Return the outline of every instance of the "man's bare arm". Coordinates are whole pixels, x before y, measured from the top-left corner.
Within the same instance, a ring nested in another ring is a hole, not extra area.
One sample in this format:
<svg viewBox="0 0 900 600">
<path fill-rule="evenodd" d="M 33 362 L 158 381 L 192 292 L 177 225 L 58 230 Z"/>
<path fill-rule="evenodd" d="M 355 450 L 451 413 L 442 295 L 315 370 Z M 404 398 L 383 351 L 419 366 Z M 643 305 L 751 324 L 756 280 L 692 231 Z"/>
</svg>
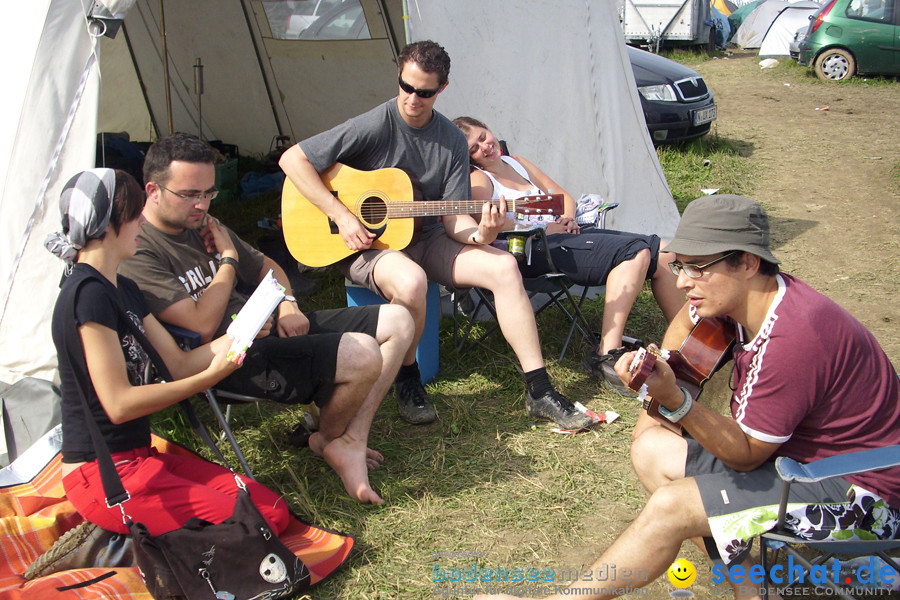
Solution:
<svg viewBox="0 0 900 600">
<path fill-rule="evenodd" d="M 281 155 L 279 165 L 301 194 L 336 224 L 347 247 L 351 250 L 358 251 L 370 248 L 376 236 L 364 228 L 359 219 L 330 192 L 322 181 L 320 176 L 299 145 L 295 144 Z"/>
</svg>

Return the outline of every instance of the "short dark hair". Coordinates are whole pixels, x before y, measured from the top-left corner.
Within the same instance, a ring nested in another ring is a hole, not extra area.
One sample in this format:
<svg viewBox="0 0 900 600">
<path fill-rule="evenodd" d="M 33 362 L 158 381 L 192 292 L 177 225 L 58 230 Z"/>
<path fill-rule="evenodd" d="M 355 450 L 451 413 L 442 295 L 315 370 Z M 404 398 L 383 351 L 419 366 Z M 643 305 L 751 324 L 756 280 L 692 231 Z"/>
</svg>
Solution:
<svg viewBox="0 0 900 600">
<path fill-rule="evenodd" d="M 489 129 L 487 125 L 480 121 L 472 117 L 466 116 L 461 116 L 454 119 L 452 122 L 467 135 L 474 128 L 478 128 Z"/>
<path fill-rule="evenodd" d="M 116 182 L 112 209 L 111 209 L 109 226 L 111 226 L 117 235 L 123 225 L 138 218 L 143 210 L 146 198 L 143 190 L 133 176 L 123 170 L 115 169 L 115 178 Z"/>
<path fill-rule="evenodd" d="M 408 61 L 416 64 L 427 73 L 437 73 L 439 85 L 445 84 L 448 79 L 451 61 L 449 56 L 444 48 L 433 41 L 426 40 L 408 44 L 403 48 L 398 56 L 398 74 L 402 74 L 403 68 Z"/>
<path fill-rule="evenodd" d="M 145 182 L 167 183 L 169 176 L 169 166 L 174 161 L 215 164 L 217 157 L 216 150 L 195 135 L 178 132 L 160 139 L 150 146 L 145 157 L 143 169 L 143 177 Z"/>
<path fill-rule="evenodd" d="M 780 271 L 779 265 L 768 261 L 760 257 L 760 265 L 758 271 L 761 274 L 767 276 L 776 276 Z M 745 254 L 753 254 L 743 251 L 734 251 L 734 254 L 729 255 L 724 262 L 733 268 L 739 266 Z"/>
</svg>

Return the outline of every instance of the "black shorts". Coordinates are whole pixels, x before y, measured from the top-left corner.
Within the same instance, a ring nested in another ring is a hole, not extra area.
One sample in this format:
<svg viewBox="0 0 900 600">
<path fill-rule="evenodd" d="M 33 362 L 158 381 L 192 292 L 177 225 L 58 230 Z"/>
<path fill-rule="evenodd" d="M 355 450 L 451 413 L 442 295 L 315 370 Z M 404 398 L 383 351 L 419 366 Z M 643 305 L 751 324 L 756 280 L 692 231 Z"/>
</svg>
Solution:
<svg viewBox="0 0 900 600">
<path fill-rule="evenodd" d="M 282 338 L 272 335 L 255 341 L 248 350 L 242 367 L 218 384 L 217 388 L 241 394 L 288 404 L 304 404 L 313 403 L 322 407 L 333 394 L 336 371 L 337 352 L 341 337 L 346 332 L 357 332 L 375 336 L 380 306 L 365 306 L 311 312 L 306 314 L 310 321 L 310 331 L 307 335 Z"/>
<path fill-rule="evenodd" d="M 642 250 L 646 249 L 650 251 L 651 261 L 645 278 L 651 278 L 657 267 L 660 239 L 657 235 L 645 235 L 601 229 L 585 228 L 578 234 L 555 233 L 548 236 L 548 243 L 552 260 L 557 270 L 565 274 L 577 284 L 588 286 L 605 285 L 609 272 L 623 262 L 632 259 Z M 550 271 L 543 248 L 538 243 L 532 251 L 532 261 L 530 265 L 522 265 L 521 270 L 524 277 L 535 277 Z"/>
</svg>

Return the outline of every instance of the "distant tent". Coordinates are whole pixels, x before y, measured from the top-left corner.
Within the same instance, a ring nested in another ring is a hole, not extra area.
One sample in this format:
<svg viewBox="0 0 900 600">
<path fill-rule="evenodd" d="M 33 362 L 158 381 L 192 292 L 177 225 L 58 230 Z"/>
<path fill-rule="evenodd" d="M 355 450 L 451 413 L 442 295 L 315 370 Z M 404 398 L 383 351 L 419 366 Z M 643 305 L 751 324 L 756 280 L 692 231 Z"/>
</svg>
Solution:
<svg viewBox="0 0 900 600">
<path fill-rule="evenodd" d="M 757 6 L 744 20 L 732 38 L 734 44 L 742 48 L 759 48 L 771 24 L 782 10 L 792 4 L 784 0 L 767 0 Z"/>
<path fill-rule="evenodd" d="M 732 11 L 728 18 L 732 33 L 735 34 L 749 14 L 766 0 L 753 0 L 751 1 L 739 6 L 737 9 Z"/>
<path fill-rule="evenodd" d="M 808 25 L 810 17 L 821 7 L 817 4 L 812 2 L 798 2 L 783 9 L 772 22 L 760 46 L 759 55 L 764 57 L 783 56 L 790 56 L 789 46 L 792 41 L 797 30 Z"/>
<path fill-rule="evenodd" d="M 730 0 L 712 0 L 710 4 L 719 11 L 727 17 L 738 7 Z"/>
</svg>

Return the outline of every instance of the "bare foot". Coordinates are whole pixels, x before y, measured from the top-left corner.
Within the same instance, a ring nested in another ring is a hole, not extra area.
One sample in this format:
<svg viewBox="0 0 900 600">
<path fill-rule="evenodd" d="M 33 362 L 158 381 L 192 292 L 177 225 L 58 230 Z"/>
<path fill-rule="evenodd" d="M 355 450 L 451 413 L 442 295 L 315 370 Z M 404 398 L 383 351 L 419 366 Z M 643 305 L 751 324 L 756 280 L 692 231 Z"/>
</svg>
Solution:
<svg viewBox="0 0 900 600">
<path fill-rule="evenodd" d="M 366 450 L 366 462 L 368 470 L 374 470 L 380 467 L 384 460 L 383 455 L 377 451 L 367 447 Z M 311 435 L 308 444 L 309 448 L 318 456 L 322 456 L 323 449 L 326 443 L 319 433 L 315 432 Z M 314 442 L 313 436 L 318 436 Z"/>
<path fill-rule="evenodd" d="M 368 478 L 368 469 L 372 468 L 371 463 L 381 464 L 378 458 L 384 459 L 380 454 L 365 447 L 364 443 L 349 439 L 346 435 L 327 442 L 317 431 L 310 438 L 310 448 L 324 459 L 340 477 L 348 494 L 362 503 L 371 503 L 384 504 L 384 500 L 371 488 Z"/>
<path fill-rule="evenodd" d="M 384 458 L 382 454 L 370 448 L 366 448 L 366 460 L 367 466 L 369 470 L 374 470 L 380 467 L 384 460 Z"/>
</svg>

